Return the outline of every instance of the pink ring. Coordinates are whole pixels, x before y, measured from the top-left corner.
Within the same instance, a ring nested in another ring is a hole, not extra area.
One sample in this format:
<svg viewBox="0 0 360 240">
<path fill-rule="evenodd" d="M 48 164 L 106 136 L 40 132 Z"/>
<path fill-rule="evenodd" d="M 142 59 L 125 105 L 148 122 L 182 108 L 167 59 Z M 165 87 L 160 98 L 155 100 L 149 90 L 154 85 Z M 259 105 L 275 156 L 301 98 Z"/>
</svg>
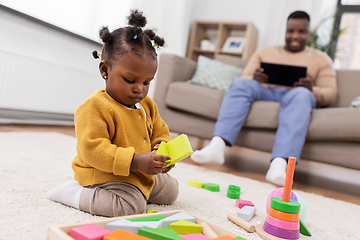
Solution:
<svg viewBox="0 0 360 240">
<path fill-rule="evenodd" d="M 277 219 L 273 217 L 268 214 L 265 221 L 269 224 L 275 227 L 282 229 L 288 230 L 292 230 L 296 231 L 299 230 L 300 226 L 299 222 L 291 222 L 285 221 L 278 219 Z"/>
</svg>

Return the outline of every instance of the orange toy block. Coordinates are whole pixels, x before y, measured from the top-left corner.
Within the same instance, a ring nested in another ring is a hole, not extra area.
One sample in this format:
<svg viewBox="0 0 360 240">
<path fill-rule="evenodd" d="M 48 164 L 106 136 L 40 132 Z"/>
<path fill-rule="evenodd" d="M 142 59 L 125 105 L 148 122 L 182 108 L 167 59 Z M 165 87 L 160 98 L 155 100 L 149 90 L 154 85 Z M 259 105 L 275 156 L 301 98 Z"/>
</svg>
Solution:
<svg viewBox="0 0 360 240">
<path fill-rule="evenodd" d="M 233 237 L 229 235 L 225 235 L 217 238 L 210 239 L 213 240 L 235 240 L 235 237 Z"/>
<path fill-rule="evenodd" d="M 282 212 L 271 207 L 270 206 L 268 213 L 271 216 L 277 219 L 290 222 L 299 222 L 299 213 L 290 213 Z"/>
<path fill-rule="evenodd" d="M 121 240 L 125 239 L 138 240 L 149 240 L 151 239 L 140 235 L 139 235 L 124 231 L 120 230 L 115 230 L 115 231 L 103 237 L 103 240 Z"/>
</svg>

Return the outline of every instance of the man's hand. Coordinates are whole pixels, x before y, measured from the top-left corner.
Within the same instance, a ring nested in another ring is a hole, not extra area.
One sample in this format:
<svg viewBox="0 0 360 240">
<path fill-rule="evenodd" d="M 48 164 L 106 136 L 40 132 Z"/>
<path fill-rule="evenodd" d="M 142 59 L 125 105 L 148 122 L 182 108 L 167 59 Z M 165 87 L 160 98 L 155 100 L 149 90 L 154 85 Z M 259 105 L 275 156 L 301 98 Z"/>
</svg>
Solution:
<svg viewBox="0 0 360 240">
<path fill-rule="evenodd" d="M 163 169 L 167 165 L 164 161 L 169 160 L 172 158 L 170 156 L 160 155 L 155 154 L 155 152 L 143 152 L 145 153 L 138 154 L 134 154 L 130 169 L 132 171 L 138 170 L 146 174 L 153 175 L 160 173 L 169 172 L 172 167 L 165 168 Z"/>
<path fill-rule="evenodd" d="M 305 77 L 307 78 L 300 78 L 299 81 L 295 82 L 293 86 L 294 87 L 304 87 L 310 90 L 311 92 L 314 84 L 313 78 L 312 80 L 310 77 Z"/>
<path fill-rule="evenodd" d="M 255 80 L 259 82 L 260 83 L 267 83 L 269 78 L 267 74 L 264 73 L 264 69 L 262 68 L 257 68 L 254 73 L 253 78 Z"/>
</svg>

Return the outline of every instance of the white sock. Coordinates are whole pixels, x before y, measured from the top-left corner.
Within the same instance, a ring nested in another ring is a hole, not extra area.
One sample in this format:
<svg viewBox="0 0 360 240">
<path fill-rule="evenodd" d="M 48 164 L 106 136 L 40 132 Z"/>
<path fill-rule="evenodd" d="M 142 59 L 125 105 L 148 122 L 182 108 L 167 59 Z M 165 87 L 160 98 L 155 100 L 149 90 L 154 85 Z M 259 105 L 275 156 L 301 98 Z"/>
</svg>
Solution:
<svg viewBox="0 0 360 240">
<path fill-rule="evenodd" d="M 221 137 L 217 136 L 213 137 L 209 145 L 200 150 L 196 150 L 190 157 L 194 162 L 201 163 L 211 163 L 220 165 L 224 163 L 225 159 L 224 155 L 225 151 L 225 147 L 226 145 L 224 141 Z"/>
<path fill-rule="evenodd" d="M 46 194 L 46 198 L 75 208 L 79 210 L 80 195 L 83 188 L 76 180 L 71 180 L 56 188 L 51 190 Z"/>
<path fill-rule="evenodd" d="M 286 174 L 287 165 L 287 161 L 284 159 L 280 157 L 275 157 L 271 163 L 266 175 L 266 180 L 276 185 L 280 186 L 284 186 Z"/>
</svg>

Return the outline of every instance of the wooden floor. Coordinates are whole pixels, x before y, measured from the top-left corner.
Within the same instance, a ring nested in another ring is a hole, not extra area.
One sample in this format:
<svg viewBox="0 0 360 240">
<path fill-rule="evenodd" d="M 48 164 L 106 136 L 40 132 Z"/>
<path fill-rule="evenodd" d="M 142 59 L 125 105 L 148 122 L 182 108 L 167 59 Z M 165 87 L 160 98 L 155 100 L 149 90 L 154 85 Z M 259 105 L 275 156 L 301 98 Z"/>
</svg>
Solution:
<svg viewBox="0 0 360 240">
<path fill-rule="evenodd" d="M 57 132 L 65 134 L 72 136 L 75 136 L 75 130 L 73 126 L 52 126 L 30 125 L 0 125 L 0 132 L 24 131 L 41 132 Z M 294 182 L 293 184 L 293 188 L 299 190 L 325 196 L 328 197 L 349 202 L 360 205 L 360 196 L 358 196 L 346 193 L 321 188 L 314 186 L 308 186 L 300 183 Z M 244 177 L 250 178 L 256 180 L 266 182 L 264 174 L 254 172 L 246 171 L 241 171 L 230 166 L 225 165 L 221 166 L 207 165 L 200 165 L 209 169 L 221 171 Z M 197 140 L 196 138 L 189 136 L 192 145 L 195 145 Z M 185 159 L 184 162 L 195 165 L 199 165 L 189 159 Z"/>
</svg>

